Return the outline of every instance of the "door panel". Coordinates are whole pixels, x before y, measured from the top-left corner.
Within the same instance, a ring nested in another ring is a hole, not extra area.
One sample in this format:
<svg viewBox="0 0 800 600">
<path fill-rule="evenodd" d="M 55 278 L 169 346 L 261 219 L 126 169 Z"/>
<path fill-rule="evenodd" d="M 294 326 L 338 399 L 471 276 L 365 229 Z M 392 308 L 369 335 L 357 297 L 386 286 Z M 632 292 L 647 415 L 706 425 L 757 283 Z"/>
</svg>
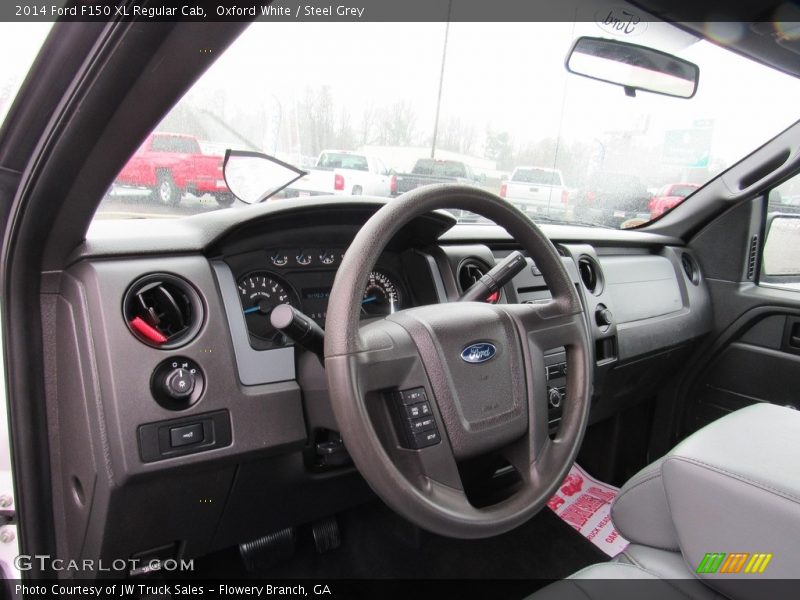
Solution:
<svg viewBox="0 0 800 600">
<path fill-rule="evenodd" d="M 693 408 L 688 414 L 687 429 L 694 430 L 730 412 L 757 402 L 768 402 L 787 406 L 796 409 L 800 406 L 800 355 L 783 349 L 787 327 L 799 322 L 795 315 L 774 315 L 757 321 L 737 339 L 726 346 L 711 362 L 695 388 L 693 395 Z"/>
<path fill-rule="evenodd" d="M 708 283 L 714 312 L 714 333 L 689 365 L 682 390 L 683 418 L 679 420 L 678 439 L 735 410 L 754 403 L 767 402 L 800 410 L 800 266 L 796 247 L 800 241 L 800 219 L 789 212 L 800 190 L 800 177 L 796 176 L 767 194 L 740 205 L 714 222 L 692 241 L 696 255 L 706 262 Z M 779 278 L 767 266 L 778 268 Z M 775 222 L 781 222 L 781 228 L 772 228 Z"/>
</svg>

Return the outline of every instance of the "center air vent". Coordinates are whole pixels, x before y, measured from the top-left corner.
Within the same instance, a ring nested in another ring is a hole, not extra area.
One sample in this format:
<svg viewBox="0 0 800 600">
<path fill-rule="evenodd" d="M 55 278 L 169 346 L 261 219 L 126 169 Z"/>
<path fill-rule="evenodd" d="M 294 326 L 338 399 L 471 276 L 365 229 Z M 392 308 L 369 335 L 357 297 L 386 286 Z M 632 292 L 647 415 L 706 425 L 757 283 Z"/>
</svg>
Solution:
<svg viewBox="0 0 800 600">
<path fill-rule="evenodd" d="M 124 318 L 130 330 L 140 341 L 151 346 L 164 349 L 174 349 L 190 341 L 200 329 L 203 319 L 203 308 L 199 296 L 192 286 L 182 278 L 166 274 L 153 274 L 142 278 L 133 283 L 126 293 L 123 303 Z"/>
<path fill-rule="evenodd" d="M 462 293 L 466 291 L 490 270 L 489 267 L 482 262 L 475 259 L 467 259 L 461 263 L 458 269 L 458 279 L 459 289 Z"/>
<path fill-rule="evenodd" d="M 485 263 L 477 259 L 472 258 L 468 258 L 461 263 L 457 270 L 457 277 L 459 292 L 463 293 L 490 271 L 490 267 Z M 501 296 L 499 292 L 494 292 L 484 301 L 493 304 L 499 302 Z"/>
<path fill-rule="evenodd" d="M 579 258 L 578 266 L 581 279 L 584 285 L 589 292 L 596 295 L 602 293 L 603 283 L 602 273 L 598 263 L 591 257 L 584 255 Z"/>
</svg>

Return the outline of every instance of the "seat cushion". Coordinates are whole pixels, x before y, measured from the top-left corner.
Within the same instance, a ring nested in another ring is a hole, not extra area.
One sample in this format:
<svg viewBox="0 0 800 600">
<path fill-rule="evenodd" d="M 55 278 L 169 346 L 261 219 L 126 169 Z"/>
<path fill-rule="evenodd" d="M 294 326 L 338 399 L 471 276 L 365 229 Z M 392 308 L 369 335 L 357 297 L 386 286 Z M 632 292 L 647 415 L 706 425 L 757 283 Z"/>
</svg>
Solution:
<svg viewBox="0 0 800 600">
<path fill-rule="evenodd" d="M 663 458 L 650 464 L 635 475 L 623 486 L 613 504 L 611 514 L 614 525 L 623 536 L 634 543 L 641 544 L 664 550 L 679 551 L 679 545 L 676 530 L 672 520 L 663 483 L 662 472 Z"/>
<path fill-rule="evenodd" d="M 577 598 L 585 600 L 618 600 L 630 598 L 645 598 L 649 600 L 693 600 L 693 596 L 689 596 L 671 581 L 662 579 L 657 575 L 636 565 L 625 562 L 609 562 L 590 566 L 576 573 L 568 579 L 559 581 L 547 586 L 528 597 L 528 600 L 573 600 Z"/>
<path fill-rule="evenodd" d="M 686 597 L 698 600 L 714 600 L 723 597 L 703 583 L 689 568 L 680 552 L 667 551 L 637 544 L 631 544 L 614 560 L 620 563 L 627 563 L 638 567 L 643 570 L 664 580 L 668 580 L 673 586 L 683 592 Z"/>
</svg>

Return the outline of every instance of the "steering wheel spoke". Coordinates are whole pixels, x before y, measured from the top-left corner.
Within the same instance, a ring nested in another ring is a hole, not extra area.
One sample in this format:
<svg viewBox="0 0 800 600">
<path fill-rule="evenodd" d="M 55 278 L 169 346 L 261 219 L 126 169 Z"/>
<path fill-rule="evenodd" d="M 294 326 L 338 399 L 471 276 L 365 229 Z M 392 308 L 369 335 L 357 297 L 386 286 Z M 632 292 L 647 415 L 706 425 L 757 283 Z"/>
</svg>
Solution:
<svg viewBox="0 0 800 600">
<path fill-rule="evenodd" d="M 361 327 L 359 332 L 362 350 L 346 358 L 373 429 L 386 455 L 397 467 L 405 478 L 423 492 L 430 492 L 432 481 L 458 491 L 463 489 L 455 460 L 430 381 L 416 346 L 406 331 L 398 324 L 388 319 L 381 319 Z M 344 441 L 348 448 L 357 441 L 346 437 Z"/>
</svg>

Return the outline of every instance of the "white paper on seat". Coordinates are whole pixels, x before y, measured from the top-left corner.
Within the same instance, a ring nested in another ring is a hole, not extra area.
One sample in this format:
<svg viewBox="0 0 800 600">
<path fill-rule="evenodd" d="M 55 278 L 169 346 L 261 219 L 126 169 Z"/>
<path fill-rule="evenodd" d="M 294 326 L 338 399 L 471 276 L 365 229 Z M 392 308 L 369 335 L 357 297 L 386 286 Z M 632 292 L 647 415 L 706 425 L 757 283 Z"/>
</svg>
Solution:
<svg viewBox="0 0 800 600">
<path fill-rule="evenodd" d="M 615 557 L 630 544 L 615 528 L 611 520 L 611 504 L 618 493 L 618 488 L 599 481 L 589 475 L 578 465 L 574 464 L 559 490 L 548 502 L 548 507 L 561 518 L 604 552 L 611 557 Z"/>
</svg>

